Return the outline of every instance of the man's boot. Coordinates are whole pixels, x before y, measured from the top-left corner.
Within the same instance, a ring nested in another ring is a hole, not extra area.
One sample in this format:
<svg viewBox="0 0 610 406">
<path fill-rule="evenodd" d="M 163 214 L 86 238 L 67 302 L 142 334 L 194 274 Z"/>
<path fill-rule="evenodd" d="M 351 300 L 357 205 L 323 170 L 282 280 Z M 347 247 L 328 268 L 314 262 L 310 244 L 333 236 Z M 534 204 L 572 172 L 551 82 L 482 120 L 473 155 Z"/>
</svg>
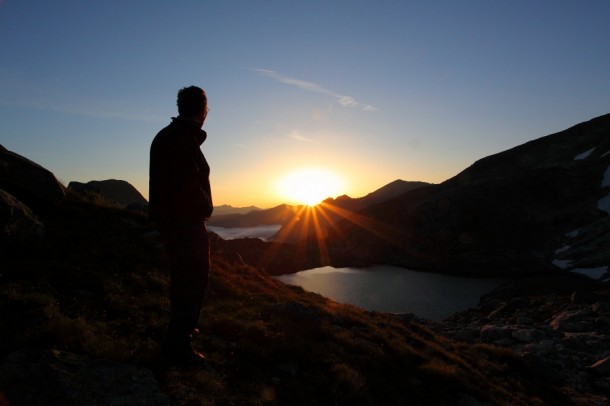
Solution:
<svg viewBox="0 0 610 406">
<path fill-rule="evenodd" d="M 192 346 L 192 334 L 177 335 L 169 333 L 166 341 L 163 346 L 163 350 L 166 356 L 170 358 L 171 362 L 178 366 L 190 367 L 210 367 L 210 366 L 205 356 L 199 352 L 194 350 Z"/>
</svg>

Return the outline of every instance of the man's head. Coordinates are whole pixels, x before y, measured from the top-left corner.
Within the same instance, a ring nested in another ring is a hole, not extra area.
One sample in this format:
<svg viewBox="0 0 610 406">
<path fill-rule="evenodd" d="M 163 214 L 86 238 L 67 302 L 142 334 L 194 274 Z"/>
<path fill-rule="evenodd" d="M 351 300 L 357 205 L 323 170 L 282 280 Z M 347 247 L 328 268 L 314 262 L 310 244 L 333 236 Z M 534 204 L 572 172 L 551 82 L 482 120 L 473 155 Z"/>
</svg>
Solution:
<svg viewBox="0 0 610 406">
<path fill-rule="evenodd" d="M 180 89 L 178 93 L 177 100 L 178 112 L 180 116 L 192 118 L 203 123 L 207 114 L 208 109 L 207 106 L 207 97 L 204 90 L 195 86 L 191 86 Z"/>
</svg>

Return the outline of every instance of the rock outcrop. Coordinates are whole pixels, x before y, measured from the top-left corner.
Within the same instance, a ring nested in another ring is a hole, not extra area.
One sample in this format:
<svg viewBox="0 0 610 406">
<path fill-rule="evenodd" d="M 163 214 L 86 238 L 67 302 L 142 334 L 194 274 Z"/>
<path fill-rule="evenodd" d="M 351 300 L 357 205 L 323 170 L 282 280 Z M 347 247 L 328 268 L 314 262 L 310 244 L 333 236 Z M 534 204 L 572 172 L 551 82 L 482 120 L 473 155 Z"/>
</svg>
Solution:
<svg viewBox="0 0 610 406">
<path fill-rule="evenodd" d="M 10 194 L 1 189 L 0 190 L 0 247 L 5 246 L 13 246 L 16 244 L 20 244 L 33 241 L 42 236 L 44 229 L 43 224 L 39 221 L 30 208 L 23 204 Z"/>
<path fill-rule="evenodd" d="M 65 200 L 65 189 L 56 178 L 53 173 L 39 165 L 20 155 L 10 151 L 0 145 L 0 245 L 4 252 L 22 246 L 26 246 L 42 236 L 45 227 L 36 215 L 34 210 L 43 210 L 49 206 L 56 206 Z"/>
<path fill-rule="evenodd" d="M 92 193 L 97 194 L 109 203 L 118 205 L 124 207 L 148 207 L 148 202 L 136 188 L 126 181 L 122 180 L 109 179 L 101 181 L 91 181 L 86 183 L 82 183 L 73 181 L 68 184 L 68 189 L 84 195 L 88 193 Z"/>
<path fill-rule="evenodd" d="M 53 173 L 39 165 L 22 156 L 8 150 L 0 145 L 0 188 L 8 192 L 21 201 L 29 205 L 39 201 L 45 204 L 59 204 L 65 199 L 65 189 L 56 178 Z"/>
</svg>

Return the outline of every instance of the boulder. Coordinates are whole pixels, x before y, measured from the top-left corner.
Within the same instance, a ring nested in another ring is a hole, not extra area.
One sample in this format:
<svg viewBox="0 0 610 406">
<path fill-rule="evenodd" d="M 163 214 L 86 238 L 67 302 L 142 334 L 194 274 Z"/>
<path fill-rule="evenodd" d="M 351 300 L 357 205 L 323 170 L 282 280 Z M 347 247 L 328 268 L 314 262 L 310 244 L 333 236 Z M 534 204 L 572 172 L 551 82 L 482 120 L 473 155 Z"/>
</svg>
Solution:
<svg viewBox="0 0 610 406">
<path fill-rule="evenodd" d="M 36 217 L 29 207 L 20 202 L 13 196 L 0 188 L 0 245 L 7 244 L 18 243 L 35 240 L 36 238 L 41 237 L 44 231 L 44 226 Z"/>
<path fill-rule="evenodd" d="M 144 367 L 110 361 L 96 360 L 64 351 L 30 349 L 16 351 L 10 354 L 4 363 L 0 365 L 0 393 L 5 397 L 0 400 L 12 405 L 48 405 L 52 404 L 97 405 L 170 405 L 170 398 L 161 392 L 152 372 Z"/>
<path fill-rule="evenodd" d="M 22 156 L 8 150 L 0 144 L 0 188 L 8 192 L 20 200 L 29 204 L 40 201 L 47 204 L 59 204 L 65 199 L 65 189 L 57 179 L 52 172 L 33 162 Z"/>
</svg>

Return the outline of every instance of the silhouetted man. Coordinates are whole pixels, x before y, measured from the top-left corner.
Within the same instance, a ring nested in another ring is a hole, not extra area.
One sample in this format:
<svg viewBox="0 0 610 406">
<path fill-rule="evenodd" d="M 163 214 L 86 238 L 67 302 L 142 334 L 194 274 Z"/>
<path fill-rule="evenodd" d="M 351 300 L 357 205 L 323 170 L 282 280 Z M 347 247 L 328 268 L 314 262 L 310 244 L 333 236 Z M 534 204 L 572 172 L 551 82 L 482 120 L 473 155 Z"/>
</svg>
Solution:
<svg viewBox="0 0 610 406">
<path fill-rule="evenodd" d="M 192 337 L 198 331 L 197 326 L 208 282 L 210 265 L 209 242 L 205 221 L 211 216 L 213 209 L 209 179 L 210 168 L 200 149 L 208 134 L 201 129 L 208 113 L 206 93 L 200 88 L 193 86 L 179 90 L 177 98 L 179 116 L 157 134 L 152 143 L 150 152 L 149 207 L 150 219 L 157 224 L 164 241 L 170 264 L 170 296 L 171 312 L 166 341 L 163 346 L 164 352 L 180 365 L 206 365 L 206 358 L 191 347 Z"/>
</svg>

